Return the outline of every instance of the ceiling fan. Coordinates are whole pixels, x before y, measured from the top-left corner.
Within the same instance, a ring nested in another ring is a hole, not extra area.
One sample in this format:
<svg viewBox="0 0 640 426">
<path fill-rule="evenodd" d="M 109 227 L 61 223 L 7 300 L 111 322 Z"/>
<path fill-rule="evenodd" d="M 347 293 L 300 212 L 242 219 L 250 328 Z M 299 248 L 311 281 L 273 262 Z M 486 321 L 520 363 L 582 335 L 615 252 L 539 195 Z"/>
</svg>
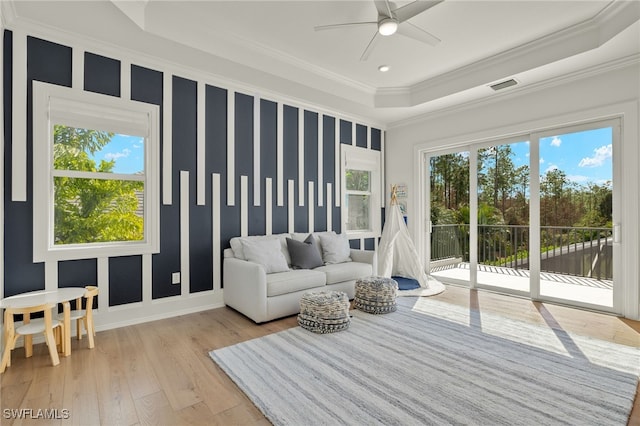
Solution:
<svg viewBox="0 0 640 426">
<path fill-rule="evenodd" d="M 366 61 L 381 36 L 389 36 L 397 33 L 433 46 L 439 43 L 441 40 L 428 32 L 407 21 L 413 17 L 442 2 L 444 0 L 422 1 L 415 1 L 404 6 L 397 7 L 391 2 L 387 0 L 374 0 L 378 15 L 377 21 L 355 22 L 324 25 L 313 27 L 316 31 L 342 28 L 356 26 L 377 25 L 377 30 L 362 54 L 360 58 L 361 61 Z"/>
</svg>

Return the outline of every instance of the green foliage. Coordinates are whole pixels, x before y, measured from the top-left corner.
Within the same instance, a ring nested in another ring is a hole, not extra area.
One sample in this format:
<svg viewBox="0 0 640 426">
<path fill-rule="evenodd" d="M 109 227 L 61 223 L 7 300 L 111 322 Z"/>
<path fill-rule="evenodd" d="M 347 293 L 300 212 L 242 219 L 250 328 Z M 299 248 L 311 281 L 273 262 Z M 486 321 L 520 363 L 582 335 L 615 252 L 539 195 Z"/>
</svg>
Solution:
<svg viewBox="0 0 640 426">
<path fill-rule="evenodd" d="M 143 239 L 143 218 L 137 215 L 138 201 L 136 193 L 144 190 L 143 182 L 126 180 L 55 177 L 55 204 L 54 221 L 55 244 L 75 244 L 116 241 L 138 241 Z M 115 161 L 101 161 L 99 166 L 89 155 L 97 152 L 111 141 L 112 133 L 55 125 L 54 130 L 54 169 L 61 170 L 107 173 L 113 173 Z"/>
</svg>

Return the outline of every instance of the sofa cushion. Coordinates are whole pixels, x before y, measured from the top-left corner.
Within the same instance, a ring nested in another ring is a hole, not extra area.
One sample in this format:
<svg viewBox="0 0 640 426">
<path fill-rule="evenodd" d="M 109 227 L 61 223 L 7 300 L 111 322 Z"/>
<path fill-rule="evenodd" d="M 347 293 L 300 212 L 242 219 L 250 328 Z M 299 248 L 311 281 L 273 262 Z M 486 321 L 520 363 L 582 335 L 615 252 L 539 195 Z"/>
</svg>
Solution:
<svg viewBox="0 0 640 426">
<path fill-rule="evenodd" d="M 259 264 L 263 266 L 267 274 L 288 271 L 289 269 L 287 261 L 282 253 L 279 241 L 274 239 L 265 239 L 259 240 L 243 240 L 242 243 L 244 255 L 246 256 L 247 260 Z"/>
<path fill-rule="evenodd" d="M 324 286 L 326 283 L 326 277 L 325 273 L 312 270 L 299 269 L 286 272 L 268 274 L 266 277 L 267 285 L 267 297 L 271 297 L 303 290 Z"/>
<path fill-rule="evenodd" d="M 372 275 L 372 266 L 369 264 L 357 262 L 346 262 L 348 263 L 330 264 L 316 268 L 312 271 L 318 271 L 326 274 L 326 281 L 327 285 L 333 284 L 345 281 L 354 280 Z"/>
<path fill-rule="evenodd" d="M 291 264 L 294 269 L 312 269 L 323 265 L 321 253 L 317 243 L 311 234 L 302 242 L 289 238 L 286 239 L 289 253 L 291 257 Z"/>
<path fill-rule="evenodd" d="M 325 264 L 333 264 L 347 262 L 351 262 L 350 253 L 350 246 L 346 234 L 324 233 L 318 235 L 321 243 L 323 258 Z"/>
<path fill-rule="evenodd" d="M 291 261 L 289 253 L 287 249 L 286 240 L 287 237 L 290 237 L 291 234 L 285 233 L 283 234 L 279 234 L 263 236 L 257 236 L 235 237 L 230 240 L 231 249 L 233 250 L 234 257 L 243 260 L 248 260 L 243 251 L 242 241 L 248 241 L 265 240 L 274 239 L 279 241 L 281 250 L 288 264 L 290 265 Z"/>
</svg>

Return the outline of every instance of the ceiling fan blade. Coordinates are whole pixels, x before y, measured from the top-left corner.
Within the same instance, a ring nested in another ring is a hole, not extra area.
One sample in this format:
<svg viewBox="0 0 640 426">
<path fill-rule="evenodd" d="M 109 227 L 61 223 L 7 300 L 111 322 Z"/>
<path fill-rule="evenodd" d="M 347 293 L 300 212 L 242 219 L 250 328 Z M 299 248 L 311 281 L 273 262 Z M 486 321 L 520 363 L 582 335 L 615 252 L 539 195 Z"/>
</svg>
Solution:
<svg viewBox="0 0 640 426">
<path fill-rule="evenodd" d="M 409 22 L 405 22 L 398 26 L 397 33 L 409 38 L 434 46 L 441 42 L 441 40 L 432 34 L 414 25 Z"/>
<path fill-rule="evenodd" d="M 398 8 L 392 11 L 396 18 L 401 22 L 405 21 L 417 15 L 438 4 L 444 0 L 434 0 L 432 1 L 415 1 L 404 6 Z"/>
<path fill-rule="evenodd" d="M 346 23 L 334 24 L 315 26 L 314 29 L 316 31 L 328 30 L 335 29 L 351 27 L 358 26 L 362 26 L 374 24 L 377 25 L 377 22 L 372 21 L 370 22 L 358 22 Z"/>
<path fill-rule="evenodd" d="M 377 9 L 378 13 L 379 16 L 383 16 L 390 17 L 392 12 L 391 7 L 388 0 L 374 0 L 375 5 Z"/>
<path fill-rule="evenodd" d="M 373 37 L 370 41 L 359 60 L 362 61 L 366 61 L 373 50 L 378 41 L 380 36 L 378 31 L 376 31 Z"/>
</svg>

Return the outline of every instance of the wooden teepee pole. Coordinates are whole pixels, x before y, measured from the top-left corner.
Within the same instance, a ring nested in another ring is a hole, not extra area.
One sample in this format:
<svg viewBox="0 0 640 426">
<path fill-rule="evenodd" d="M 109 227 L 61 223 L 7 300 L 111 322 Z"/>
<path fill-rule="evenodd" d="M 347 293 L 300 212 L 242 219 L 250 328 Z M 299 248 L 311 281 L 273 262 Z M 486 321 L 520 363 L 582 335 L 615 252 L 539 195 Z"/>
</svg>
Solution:
<svg viewBox="0 0 640 426">
<path fill-rule="evenodd" d="M 396 186 L 395 184 L 391 186 L 391 198 L 390 205 L 392 206 L 397 204 L 397 184 Z"/>
</svg>

